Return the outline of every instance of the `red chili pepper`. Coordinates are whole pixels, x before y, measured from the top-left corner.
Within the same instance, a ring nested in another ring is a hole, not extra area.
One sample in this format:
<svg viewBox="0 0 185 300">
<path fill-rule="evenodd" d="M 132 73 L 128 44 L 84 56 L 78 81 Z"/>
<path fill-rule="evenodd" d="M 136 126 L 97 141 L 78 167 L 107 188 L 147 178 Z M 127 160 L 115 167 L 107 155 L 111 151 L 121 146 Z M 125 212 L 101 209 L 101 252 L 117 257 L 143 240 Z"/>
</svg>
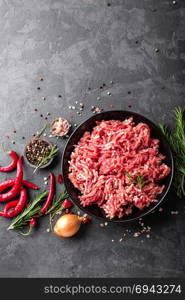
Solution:
<svg viewBox="0 0 185 300">
<path fill-rule="evenodd" d="M 0 195 L 0 202 L 6 201 L 11 199 L 18 194 L 20 190 L 22 185 L 23 175 L 22 158 L 21 156 L 18 160 L 17 165 L 17 172 L 15 181 L 14 185 L 11 190 L 6 193 Z"/>
<path fill-rule="evenodd" d="M 33 216 L 30 220 L 28 226 L 29 224 L 29 228 L 27 232 L 20 232 L 22 235 L 27 236 L 31 234 L 33 227 L 36 227 L 37 223 L 37 219 L 34 217 Z"/>
<path fill-rule="evenodd" d="M 11 151 L 7 152 L 10 156 L 12 159 L 12 161 L 9 165 L 5 166 L 0 166 L 0 171 L 3 172 L 9 172 L 15 169 L 17 165 L 18 160 L 19 158 L 15 151 Z"/>
<path fill-rule="evenodd" d="M 5 205 L 4 209 L 4 213 L 7 213 L 11 208 L 15 208 L 17 205 L 19 201 L 20 200 L 14 200 L 9 202 Z"/>
<path fill-rule="evenodd" d="M 55 178 L 53 173 L 51 171 L 50 174 L 50 187 L 48 196 L 45 203 L 40 212 L 40 214 L 45 214 L 47 210 L 51 204 L 55 193 Z"/>
<path fill-rule="evenodd" d="M 36 227 L 37 223 L 37 219 L 34 217 L 33 216 L 29 222 L 29 225 L 32 227 Z"/>
<path fill-rule="evenodd" d="M 71 201 L 67 199 L 66 198 L 62 204 L 63 208 L 67 209 L 72 207 L 73 205 Z"/>
<path fill-rule="evenodd" d="M 84 224 L 92 222 L 90 221 L 92 220 L 88 217 L 83 217 L 82 222 Z"/>
<path fill-rule="evenodd" d="M 59 183 L 62 183 L 63 181 L 62 174 L 58 174 L 57 179 L 58 184 Z"/>
<path fill-rule="evenodd" d="M 15 208 L 10 211 L 7 212 L 6 215 L 7 218 L 11 218 L 17 216 L 21 211 L 22 213 L 22 211 L 26 205 L 28 198 L 27 194 L 27 190 L 24 188 L 22 188 L 20 192 L 20 197 L 17 204 Z"/>
<path fill-rule="evenodd" d="M 5 217 L 7 218 L 11 218 L 16 216 L 22 211 L 26 204 L 27 200 L 27 192 L 25 188 L 22 188 L 20 193 L 20 197 L 19 200 L 14 200 L 10 202 L 5 205 L 4 210 L 3 212 L 0 212 L 0 215 Z M 15 208 L 11 210 L 10 210 L 11 208 Z"/>
<path fill-rule="evenodd" d="M 14 185 L 15 181 L 15 179 L 11 179 L 6 181 L 5 181 L 1 183 L 0 184 L 0 193 L 5 189 Z M 31 182 L 24 180 L 23 179 L 22 185 L 29 188 L 36 190 L 40 189 L 39 188 L 38 186 Z"/>
<path fill-rule="evenodd" d="M 15 208 L 19 201 L 20 200 L 14 200 L 12 201 L 7 203 L 4 208 L 3 212 L 0 212 L 0 216 L 6 217 L 7 212 L 12 208 Z"/>
</svg>

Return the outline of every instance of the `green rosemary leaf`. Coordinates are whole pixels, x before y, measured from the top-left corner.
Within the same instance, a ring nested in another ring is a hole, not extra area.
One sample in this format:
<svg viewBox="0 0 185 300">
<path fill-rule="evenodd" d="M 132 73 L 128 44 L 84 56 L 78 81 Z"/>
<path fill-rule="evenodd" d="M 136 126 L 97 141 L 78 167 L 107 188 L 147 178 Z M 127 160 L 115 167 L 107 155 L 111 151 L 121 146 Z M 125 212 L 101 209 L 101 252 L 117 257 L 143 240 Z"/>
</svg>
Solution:
<svg viewBox="0 0 185 300">
<path fill-rule="evenodd" d="M 39 213 L 41 207 L 39 205 L 44 199 L 47 196 L 48 192 L 46 191 L 44 191 L 38 195 L 30 204 L 30 205 L 23 210 L 21 214 L 20 214 L 12 220 L 12 222 L 8 228 L 8 230 L 10 230 L 25 227 L 23 226 L 27 225 L 31 218 Z"/>
<path fill-rule="evenodd" d="M 42 159 L 37 167 L 35 168 L 34 173 L 41 167 L 47 164 L 51 159 L 55 157 L 59 154 L 59 150 L 57 146 L 55 144 L 51 149 L 51 150 L 47 156 L 42 158 Z"/>
<path fill-rule="evenodd" d="M 175 163 L 175 174 L 173 182 L 173 187 L 178 197 L 180 197 L 185 196 L 185 123 L 183 118 L 184 116 L 185 108 L 180 107 L 174 108 L 174 112 L 175 124 L 173 131 L 169 131 L 165 125 L 160 124 L 159 126 L 162 132 L 166 137 L 172 149 L 174 157 Z"/>
<path fill-rule="evenodd" d="M 63 193 L 62 191 L 59 195 L 58 199 L 56 200 L 54 199 L 52 204 L 48 211 L 47 210 L 46 214 L 52 214 L 52 216 L 61 211 L 62 209 L 63 211 L 62 203 L 65 199 L 69 197 L 68 193 L 65 190 Z"/>
<path fill-rule="evenodd" d="M 36 138 L 38 138 L 43 135 L 44 132 L 48 129 L 50 129 L 50 124 L 46 124 L 36 136 Z"/>
<path fill-rule="evenodd" d="M 136 181 L 134 178 L 128 171 L 124 170 L 125 175 L 127 176 L 132 184 L 137 184 L 142 191 L 142 189 L 143 187 L 145 183 L 144 184 L 143 178 L 144 180 L 143 175 L 139 174 L 137 176 Z"/>
<path fill-rule="evenodd" d="M 137 177 L 137 184 L 141 190 L 142 190 L 142 189 L 144 185 L 144 179 L 143 181 L 144 177 L 143 176 L 139 174 Z"/>
<path fill-rule="evenodd" d="M 124 170 L 125 175 L 128 177 L 131 183 L 135 183 L 134 177 L 128 172 L 129 171 Z"/>
</svg>

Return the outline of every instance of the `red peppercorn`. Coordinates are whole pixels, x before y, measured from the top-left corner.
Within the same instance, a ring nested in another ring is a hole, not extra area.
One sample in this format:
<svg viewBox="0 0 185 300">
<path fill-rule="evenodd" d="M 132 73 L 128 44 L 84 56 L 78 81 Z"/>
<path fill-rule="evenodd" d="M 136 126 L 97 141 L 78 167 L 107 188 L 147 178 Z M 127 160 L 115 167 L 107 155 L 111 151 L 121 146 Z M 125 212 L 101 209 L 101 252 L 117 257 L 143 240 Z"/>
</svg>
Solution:
<svg viewBox="0 0 185 300">
<path fill-rule="evenodd" d="M 58 174 L 57 179 L 58 184 L 59 183 L 62 183 L 63 181 L 62 174 Z"/>
<path fill-rule="evenodd" d="M 16 133 L 16 130 L 13 130 L 13 133 Z"/>
<path fill-rule="evenodd" d="M 62 204 L 62 206 L 66 209 L 71 208 L 73 205 L 71 201 L 67 199 L 66 198 Z"/>
<path fill-rule="evenodd" d="M 83 217 L 82 222 L 84 224 L 92 222 L 90 221 L 92 220 L 88 217 Z"/>
</svg>

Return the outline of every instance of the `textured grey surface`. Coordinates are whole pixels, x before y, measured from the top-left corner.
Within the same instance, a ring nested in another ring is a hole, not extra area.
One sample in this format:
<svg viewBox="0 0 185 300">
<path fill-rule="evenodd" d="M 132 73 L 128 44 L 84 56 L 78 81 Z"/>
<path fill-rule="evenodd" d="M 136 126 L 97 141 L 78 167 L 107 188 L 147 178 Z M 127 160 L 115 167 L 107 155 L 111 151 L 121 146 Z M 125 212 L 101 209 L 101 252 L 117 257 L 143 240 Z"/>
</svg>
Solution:
<svg viewBox="0 0 185 300">
<path fill-rule="evenodd" d="M 171 111 L 175 106 L 184 104 L 185 54 L 185 2 L 180 0 L 174 6 L 171 0 L 112 0 L 109 7 L 106 1 L 92 0 L 31 0 L 27 1 L 15 0 L 0 1 L 0 136 L 6 147 L 16 149 L 19 153 L 23 152 L 25 140 L 21 137 L 30 138 L 32 133 L 41 128 L 46 122 L 39 115 L 51 112 L 49 119 L 59 116 L 67 117 L 72 124 L 79 123 L 92 114 L 90 110 L 91 105 L 97 105 L 105 109 L 111 109 L 111 105 L 118 109 L 130 109 L 143 114 L 155 122 L 171 122 Z M 185 244 L 185 225 L 184 201 L 176 199 L 170 192 L 164 205 L 164 212 L 157 212 L 145 218 L 144 222 L 152 227 L 151 239 L 147 239 L 146 234 L 139 238 L 135 238 L 129 232 L 122 242 L 118 241 L 128 229 L 134 232 L 140 228 L 138 224 L 112 225 L 100 229 L 99 222 L 94 220 L 91 225 L 84 227 L 79 235 L 70 240 L 61 240 L 51 233 L 47 233 L 48 219 L 43 219 L 38 230 L 28 238 L 23 237 L 14 232 L 7 232 L 8 220 L 0 219 L 0 277 L 103 277 L 149 277 L 173 277 L 184 276 L 185 270 L 184 248 Z M 32 170 L 25 165 L 25 176 L 43 185 L 43 178 L 49 171 L 41 171 L 36 175 L 32 176 Z M 86 106 L 82 116 L 78 116 L 75 111 L 67 109 L 69 105 L 74 105 L 75 101 L 83 102 Z M 53 167 L 56 174 L 60 171 L 60 160 Z M 1 164 L 9 160 L 1 152 Z M 171 210 L 179 210 L 179 215 L 171 215 Z M 63 148 L 65 141 L 58 141 L 58 145 Z M 104 82 L 106 86 L 102 91 L 100 87 Z M 40 76 L 44 78 L 43 82 L 37 81 Z M 0 174 L 1 180 L 5 179 L 6 175 Z M 17 141 L 15 145 L 10 144 L 13 140 Z M 111 96 L 107 96 L 107 91 L 111 92 Z M 100 95 L 102 100 L 96 100 Z M 41 90 L 36 90 L 39 85 Z M 44 95 L 46 100 L 41 100 Z M 11 131 L 16 130 L 16 135 Z M 61 94 L 62 98 L 57 97 Z M 33 111 L 37 108 L 38 112 Z"/>
</svg>

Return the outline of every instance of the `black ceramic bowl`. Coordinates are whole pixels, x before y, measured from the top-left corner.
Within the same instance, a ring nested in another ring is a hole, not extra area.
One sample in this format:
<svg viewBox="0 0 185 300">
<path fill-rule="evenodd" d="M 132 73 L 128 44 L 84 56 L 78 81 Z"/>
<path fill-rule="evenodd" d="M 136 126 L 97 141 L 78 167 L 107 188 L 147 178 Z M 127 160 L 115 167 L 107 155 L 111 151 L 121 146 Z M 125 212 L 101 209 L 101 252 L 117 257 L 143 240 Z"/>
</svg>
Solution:
<svg viewBox="0 0 185 300">
<path fill-rule="evenodd" d="M 66 189 L 70 196 L 73 202 L 82 210 L 86 213 L 90 215 L 103 220 L 103 221 L 120 222 L 126 222 L 134 220 L 140 218 L 153 211 L 162 201 L 166 195 L 171 185 L 173 176 L 174 169 L 173 158 L 171 150 L 169 145 L 166 139 L 157 126 L 152 122 L 143 116 L 134 112 L 119 110 L 121 111 L 108 111 L 100 113 L 91 117 L 81 124 L 74 132 L 69 139 L 64 151 L 63 156 L 62 166 L 63 174 L 63 178 Z M 132 214 L 119 218 L 110 219 L 106 218 L 104 211 L 95 205 L 87 207 L 83 207 L 80 203 L 78 197 L 80 193 L 72 184 L 68 177 L 69 169 L 69 162 L 71 153 L 75 146 L 86 131 L 91 131 L 96 125 L 96 121 L 109 120 L 124 120 L 129 117 L 133 117 L 135 124 L 142 122 L 146 123 L 150 127 L 151 133 L 151 137 L 159 139 L 160 143 L 160 147 L 159 149 L 162 154 L 166 156 L 165 162 L 171 169 L 171 173 L 162 181 L 165 186 L 164 191 L 160 194 L 158 198 L 158 202 L 153 203 L 148 207 L 144 208 L 143 210 L 135 209 Z"/>
</svg>

